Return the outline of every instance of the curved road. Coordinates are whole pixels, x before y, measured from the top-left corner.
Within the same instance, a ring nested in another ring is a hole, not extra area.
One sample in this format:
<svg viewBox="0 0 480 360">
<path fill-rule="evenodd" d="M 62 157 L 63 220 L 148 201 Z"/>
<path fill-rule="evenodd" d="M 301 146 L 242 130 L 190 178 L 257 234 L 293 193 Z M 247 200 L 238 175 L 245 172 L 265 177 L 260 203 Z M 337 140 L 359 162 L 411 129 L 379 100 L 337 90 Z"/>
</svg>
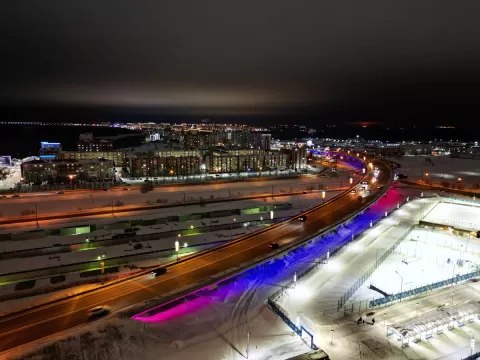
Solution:
<svg viewBox="0 0 480 360">
<path fill-rule="evenodd" d="M 87 311 L 94 306 L 106 304 L 112 307 L 113 313 L 133 304 L 139 304 L 181 289 L 226 271 L 235 265 L 239 265 L 266 254 L 271 251 L 267 245 L 273 241 L 278 242 L 280 246 L 294 243 L 310 236 L 319 230 L 332 224 L 362 207 L 368 199 L 357 200 L 357 195 L 346 194 L 346 195 L 309 214 L 306 222 L 292 222 L 279 226 L 216 250 L 180 263 L 168 268 L 168 273 L 154 279 L 147 276 L 130 280 L 84 295 L 80 295 L 58 303 L 44 306 L 0 319 L 0 351 L 5 351 L 74 327 L 88 322 Z M 381 171 L 376 184 L 383 185 L 388 182 L 390 171 L 383 163 L 375 162 Z M 378 190 L 374 187 L 369 197 L 373 197 Z"/>
</svg>

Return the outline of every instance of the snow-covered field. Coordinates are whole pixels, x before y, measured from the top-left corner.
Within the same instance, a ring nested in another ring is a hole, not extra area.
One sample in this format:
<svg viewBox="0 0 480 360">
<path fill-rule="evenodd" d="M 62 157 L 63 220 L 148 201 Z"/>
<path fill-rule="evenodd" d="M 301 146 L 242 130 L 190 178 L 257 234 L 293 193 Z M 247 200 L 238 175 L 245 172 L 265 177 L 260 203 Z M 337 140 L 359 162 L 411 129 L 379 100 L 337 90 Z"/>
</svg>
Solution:
<svg viewBox="0 0 480 360">
<path fill-rule="evenodd" d="M 435 359 L 440 358 L 457 359 L 468 354 L 469 331 L 480 334 L 480 323 L 468 324 L 468 331 L 464 328 L 442 335 L 436 335 L 433 341 L 419 343 L 404 350 L 394 336 L 385 339 L 386 330 L 382 325 L 385 317 L 387 324 L 398 323 L 405 318 L 414 317 L 416 312 L 425 312 L 451 301 L 453 290 L 455 303 L 464 304 L 470 301 L 477 301 L 480 286 L 475 283 L 442 290 L 381 309 L 366 310 L 366 302 L 382 295 L 368 288 L 371 283 L 387 293 L 396 293 L 477 270 L 480 260 L 480 241 L 472 237 L 452 235 L 449 231 L 420 228 L 414 225 L 434 208 L 439 199 L 424 199 L 411 202 L 370 230 L 361 238 L 348 246 L 346 250 L 330 260 L 327 264 L 301 281 L 276 301 L 287 312 L 291 319 L 296 319 L 308 329 L 313 331 L 317 344 L 334 359 L 359 359 L 359 351 L 384 359 Z M 343 309 L 337 313 L 338 300 L 387 249 L 403 235 L 404 239 L 395 252 L 390 255 L 352 297 L 346 306 L 355 308 L 354 314 L 344 317 Z M 370 322 L 373 315 L 365 316 L 371 310 L 377 321 L 375 325 L 357 326 L 355 321 L 360 315 Z M 448 214 L 463 205 L 441 204 L 440 212 L 445 206 Z M 330 345 L 330 330 L 334 330 L 334 342 Z M 456 263 L 458 259 L 463 260 L 463 264 Z"/>
<path fill-rule="evenodd" d="M 58 254 L 58 257 L 52 258 L 52 254 L 32 257 L 0 260 L 0 274 L 31 270 L 41 267 L 54 266 L 59 266 L 98 259 L 98 256 L 103 256 L 107 259 L 130 254 L 141 254 L 145 252 L 158 251 L 174 248 L 175 243 L 178 239 L 177 234 L 185 230 L 193 230 L 211 225 L 234 225 L 243 224 L 243 228 L 229 230 L 229 229 L 208 232 L 198 231 L 191 235 L 182 235 L 180 256 L 191 251 L 192 246 L 221 241 L 229 241 L 239 236 L 251 233 L 269 224 L 270 213 L 259 213 L 246 215 L 233 215 L 229 217 L 196 220 L 184 222 L 173 222 L 148 226 L 139 226 L 138 235 L 152 234 L 166 232 L 174 232 L 174 235 L 140 242 L 144 248 L 134 250 L 131 243 L 99 247 L 93 242 L 89 243 L 87 249 L 86 238 L 108 238 L 117 233 L 123 233 L 123 229 L 115 230 L 99 230 L 86 234 L 67 236 L 52 236 L 27 240 L 0 241 L 0 251 L 4 252 L 56 246 L 60 245 L 81 244 L 77 251 Z M 141 215 L 142 219 L 165 217 L 169 214 L 182 215 L 212 211 L 218 211 L 230 209 L 234 206 L 240 209 L 269 205 L 292 203 L 292 209 L 274 211 L 274 219 L 293 216 L 339 194 L 337 191 L 328 192 L 328 197 L 322 199 L 321 194 L 316 193 L 262 200 L 249 200 L 232 203 L 218 203 L 210 204 L 204 207 L 196 206 L 188 206 L 169 209 L 169 212 L 154 212 Z M 169 254 L 164 255 L 159 259 L 162 263 Z M 115 222 L 122 221 L 122 217 L 116 217 Z M 151 258 L 156 258 L 159 256 L 152 253 Z"/>
<path fill-rule="evenodd" d="M 449 156 L 404 156 L 399 159 L 395 158 L 388 158 L 401 165 L 397 172 L 408 176 L 408 180 L 424 180 L 429 179 L 434 184 L 438 184 L 442 181 L 447 181 L 451 183 L 456 183 L 460 177 L 462 183 L 464 183 L 466 187 L 470 187 L 474 184 L 480 184 L 480 160 L 453 158 Z"/>
<path fill-rule="evenodd" d="M 336 178 L 311 176 L 293 179 L 275 180 L 264 180 L 244 182 L 212 184 L 191 186 L 178 186 L 156 187 L 153 191 L 146 193 L 141 193 L 138 187 L 128 191 L 120 189 L 108 191 L 99 190 L 95 191 L 80 190 L 76 191 L 66 191 L 60 195 L 54 192 L 20 194 L 19 198 L 0 198 L 0 217 L 19 216 L 23 210 L 32 210 L 36 204 L 38 215 L 56 212 L 68 212 L 74 210 L 84 210 L 116 207 L 128 205 L 142 205 L 159 203 L 164 204 L 180 204 L 186 202 L 212 199 L 223 199 L 266 194 L 277 194 L 308 190 L 312 188 L 318 189 L 319 185 L 327 190 L 348 185 L 348 181 L 352 173 L 341 170 Z M 360 174 L 353 177 L 359 178 Z"/>
<path fill-rule="evenodd" d="M 474 205 L 475 204 L 464 205 L 444 203 L 440 203 L 423 219 L 427 222 L 436 224 L 440 224 L 462 229 L 475 231 L 480 230 L 480 206 Z"/>
<path fill-rule="evenodd" d="M 330 247 L 350 241 L 352 231 L 358 232 L 369 225 L 370 221 L 384 216 L 384 211 L 390 211 L 407 194 L 413 197 L 418 191 L 401 193 L 393 190 L 354 222 L 336 233 L 332 233 L 322 241 L 310 243 L 307 247 L 287 254 L 282 259 L 270 261 L 262 267 L 250 270 L 240 276 L 232 283 L 225 285 L 214 291 L 200 294 L 196 299 L 171 309 L 148 315 L 140 315 L 136 321 L 128 320 L 101 321 L 98 326 L 107 330 L 98 330 L 96 325 L 66 333 L 36 347 L 30 347 L 28 351 L 33 352 L 40 347 L 46 347 L 43 352 L 31 357 L 26 357 L 25 352 L 17 354 L 17 358 L 28 359 L 66 359 L 71 356 L 80 359 L 90 359 L 94 351 L 102 354 L 102 359 L 204 359 L 215 360 L 219 359 L 238 360 L 246 358 L 248 333 L 250 333 L 250 359 L 285 359 L 310 350 L 301 339 L 293 335 L 291 330 L 265 306 L 266 298 L 292 279 L 295 272 L 299 273 L 312 266 L 312 261 L 326 253 Z M 332 324 L 330 320 L 322 329 L 328 333 L 328 339 L 316 336 L 315 341 L 322 349 L 329 341 L 329 335 Z M 344 357 L 333 357 L 333 359 L 344 359 Z M 82 346 L 89 349 L 81 351 Z"/>
</svg>

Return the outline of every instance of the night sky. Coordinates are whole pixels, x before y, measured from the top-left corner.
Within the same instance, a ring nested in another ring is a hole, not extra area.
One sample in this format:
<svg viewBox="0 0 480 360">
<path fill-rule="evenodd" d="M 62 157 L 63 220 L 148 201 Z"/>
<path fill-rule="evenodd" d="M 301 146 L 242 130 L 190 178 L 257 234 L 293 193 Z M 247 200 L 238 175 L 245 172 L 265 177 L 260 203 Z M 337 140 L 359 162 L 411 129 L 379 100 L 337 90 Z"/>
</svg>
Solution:
<svg viewBox="0 0 480 360">
<path fill-rule="evenodd" d="M 41 104 L 67 104 L 141 109 L 152 108 L 161 113 L 197 115 L 229 114 L 234 115 L 304 113 L 360 120 L 412 121 L 477 123 L 480 81 L 480 2 L 476 1 L 318 1 L 265 0 L 261 1 L 122 1 L 11 1 L 3 4 L 0 13 L 1 56 L 0 79 L 0 102 L 1 106 Z"/>
</svg>

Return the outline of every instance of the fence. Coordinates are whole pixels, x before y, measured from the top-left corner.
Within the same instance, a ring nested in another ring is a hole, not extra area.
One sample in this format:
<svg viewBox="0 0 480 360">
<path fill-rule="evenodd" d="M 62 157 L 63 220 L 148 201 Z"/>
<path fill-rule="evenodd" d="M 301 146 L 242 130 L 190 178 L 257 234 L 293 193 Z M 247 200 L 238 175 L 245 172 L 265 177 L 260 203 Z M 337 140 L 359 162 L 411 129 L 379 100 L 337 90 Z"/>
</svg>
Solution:
<svg viewBox="0 0 480 360">
<path fill-rule="evenodd" d="M 475 352 L 477 353 L 474 353 L 467 357 L 460 359 L 463 360 L 475 360 L 479 358 L 480 358 L 480 352 Z"/>
<path fill-rule="evenodd" d="M 340 245 L 335 248 L 329 248 L 328 255 L 318 258 L 314 261 L 314 265 L 308 268 L 303 272 L 296 276 L 296 281 L 298 282 L 304 277 L 316 269 L 322 264 L 330 257 L 336 255 L 340 251 L 346 247 L 350 241 L 348 241 Z M 376 203 L 376 200 L 375 202 L 366 206 L 359 211 L 354 215 L 347 218 L 341 219 L 338 223 L 327 230 L 322 234 L 311 239 L 311 241 L 316 241 L 325 237 L 332 231 L 348 223 L 366 210 L 372 205 Z M 295 281 L 290 281 L 288 284 L 268 297 L 268 300 L 273 302 L 281 296 L 282 296 L 287 289 L 293 287 Z M 364 229 L 356 234 L 356 236 L 352 233 L 352 241 L 356 238 L 360 237 L 368 229 Z M 375 221 L 375 225 L 383 219 L 384 218 L 379 218 Z M 388 187 L 387 185 L 385 189 L 382 193 L 382 195 L 386 193 Z M 391 176 L 390 181 L 391 183 L 393 180 L 393 176 Z"/>
<path fill-rule="evenodd" d="M 269 298 L 268 297 L 267 302 L 268 306 L 294 331 L 298 336 L 302 337 L 302 332 L 304 331 L 308 333 L 311 339 L 310 346 L 313 350 L 319 350 L 319 349 L 315 344 L 313 341 L 313 335 L 311 334 L 307 331 L 301 326 L 299 327 L 290 320 L 289 318 L 280 308 L 274 301 Z"/>
<path fill-rule="evenodd" d="M 426 292 L 434 290 L 442 287 L 452 285 L 475 277 L 480 276 L 480 270 L 476 270 L 476 271 L 469 273 L 450 278 L 445 280 L 434 283 L 398 293 L 393 295 L 382 298 L 371 300 L 369 303 L 369 308 L 373 307 L 387 304 L 387 303 L 413 296 Z"/>
<path fill-rule="evenodd" d="M 365 282 L 373 273 L 396 249 L 405 238 L 412 232 L 413 228 L 411 228 L 400 238 L 379 258 L 376 261 L 355 283 L 350 289 L 346 291 L 342 297 L 339 300 L 337 304 L 337 311 L 339 311 L 346 303 L 350 298 Z M 345 314 L 350 311 L 353 313 L 354 310 L 353 303 L 351 308 L 344 307 Z M 376 221 L 376 224 L 382 220 L 382 217 Z M 400 208 L 398 207 L 392 211 L 392 213 Z M 406 200 L 402 205 L 403 207 L 407 202 Z"/>
<path fill-rule="evenodd" d="M 339 311 L 346 303 L 350 298 L 365 282 L 373 273 L 396 249 L 400 244 L 411 232 L 413 228 L 411 228 L 401 237 L 380 257 L 376 261 L 355 283 L 352 287 L 345 292 L 338 302 L 337 311 Z M 347 311 L 347 308 L 344 309 Z"/>
</svg>

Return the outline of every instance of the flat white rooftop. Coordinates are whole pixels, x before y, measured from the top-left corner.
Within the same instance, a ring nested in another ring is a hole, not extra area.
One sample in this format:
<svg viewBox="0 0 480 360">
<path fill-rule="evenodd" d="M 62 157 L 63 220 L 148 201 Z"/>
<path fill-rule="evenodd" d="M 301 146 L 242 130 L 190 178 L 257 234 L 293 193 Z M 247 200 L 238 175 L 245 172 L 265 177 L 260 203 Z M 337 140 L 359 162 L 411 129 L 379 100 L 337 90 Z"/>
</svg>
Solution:
<svg viewBox="0 0 480 360">
<path fill-rule="evenodd" d="M 480 207 L 470 205 L 466 205 L 446 203 L 438 203 L 427 215 L 424 219 L 424 221 L 468 230 L 476 231 L 480 230 Z"/>
</svg>

